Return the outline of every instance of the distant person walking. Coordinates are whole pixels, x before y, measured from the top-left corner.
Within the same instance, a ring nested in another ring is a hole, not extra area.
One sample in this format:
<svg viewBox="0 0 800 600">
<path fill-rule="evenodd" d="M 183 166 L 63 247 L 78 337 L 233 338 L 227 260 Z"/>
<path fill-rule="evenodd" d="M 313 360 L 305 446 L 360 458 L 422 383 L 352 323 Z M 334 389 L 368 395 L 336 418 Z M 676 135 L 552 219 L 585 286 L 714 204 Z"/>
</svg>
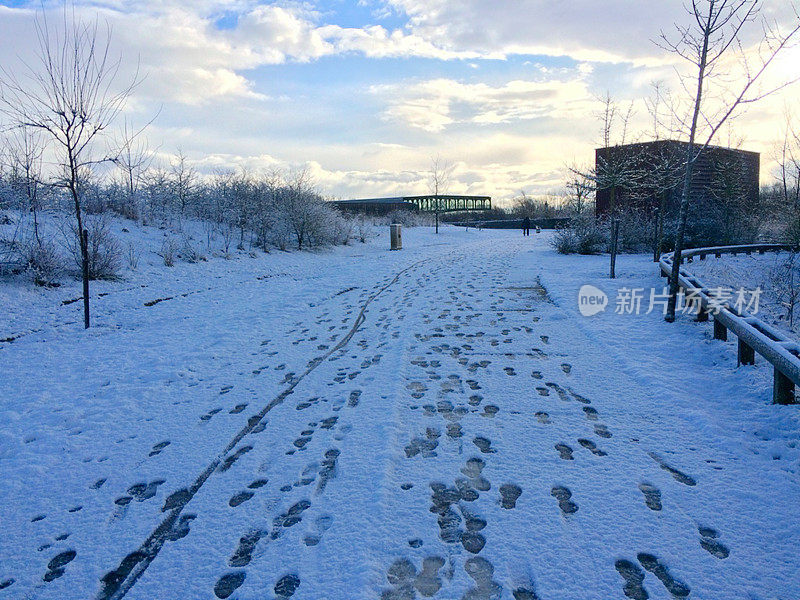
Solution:
<svg viewBox="0 0 800 600">
<path fill-rule="evenodd" d="M 522 226 L 523 228 L 523 235 L 525 236 L 529 236 L 530 234 L 531 223 L 530 218 L 526 216 L 523 220 Z"/>
</svg>

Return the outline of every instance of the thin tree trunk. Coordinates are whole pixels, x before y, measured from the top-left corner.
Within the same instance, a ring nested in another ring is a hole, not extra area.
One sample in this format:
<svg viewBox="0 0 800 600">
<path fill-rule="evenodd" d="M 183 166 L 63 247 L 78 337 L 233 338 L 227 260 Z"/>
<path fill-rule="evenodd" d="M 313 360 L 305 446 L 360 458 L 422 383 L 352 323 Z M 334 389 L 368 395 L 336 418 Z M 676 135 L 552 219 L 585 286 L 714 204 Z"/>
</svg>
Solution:
<svg viewBox="0 0 800 600">
<path fill-rule="evenodd" d="M 692 122 L 687 150 L 685 170 L 681 198 L 672 268 L 670 277 L 669 296 L 665 320 L 669 322 L 674 322 L 679 284 L 678 283 L 685 233 L 688 217 L 691 183 L 695 160 L 695 142 L 698 124 L 702 103 L 709 46 L 710 24 L 713 14 L 713 2 L 710 7 L 698 68 L 698 78 Z"/>
<path fill-rule="evenodd" d="M 684 244 L 685 231 L 688 219 L 689 197 L 693 172 L 694 161 L 692 157 L 694 151 L 693 136 L 689 144 L 687 152 L 687 163 L 684 181 L 682 189 L 679 217 L 674 250 L 672 268 L 670 276 L 669 296 L 666 316 L 665 317 L 666 322 L 674 322 L 679 285 L 678 281 L 682 259 L 682 252 Z"/>
<path fill-rule="evenodd" d="M 620 223 L 618 219 L 614 218 L 612 222 L 611 234 L 612 238 L 611 243 L 611 255 L 610 274 L 610 278 L 613 279 L 616 277 L 616 262 L 618 250 L 619 230 Z"/>
<path fill-rule="evenodd" d="M 28 185 L 29 191 L 29 197 L 31 205 L 31 210 L 33 214 L 34 230 L 34 234 L 37 245 L 41 246 L 42 242 L 41 241 L 39 232 L 38 215 L 38 209 L 37 205 L 38 199 L 36 196 L 36 192 L 32 189 L 32 185 L 29 179 Z"/>
<path fill-rule="evenodd" d="M 611 217 L 610 240 L 610 278 L 615 279 L 615 270 L 617 247 L 617 240 L 616 236 L 618 232 L 619 225 L 616 216 L 616 188 L 612 186 L 610 190 L 609 205 L 609 212 Z"/>
<path fill-rule="evenodd" d="M 90 326 L 89 280 L 88 232 L 83 228 L 82 216 L 78 186 L 77 168 L 70 150 L 70 175 L 69 188 L 73 199 L 77 224 L 77 232 L 79 239 L 81 253 L 82 267 L 83 298 L 84 316 L 84 325 L 87 330 Z"/>
<path fill-rule="evenodd" d="M 658 210 L 656 226 L 656 241 L 654 251 L 654 262 L 659 262 L 663 249 L 663 237 L 664 215 L 666 208 L 666 200 L 668 192 L 664 191 L 661 196 L 660 204 Z"/>
</svg>

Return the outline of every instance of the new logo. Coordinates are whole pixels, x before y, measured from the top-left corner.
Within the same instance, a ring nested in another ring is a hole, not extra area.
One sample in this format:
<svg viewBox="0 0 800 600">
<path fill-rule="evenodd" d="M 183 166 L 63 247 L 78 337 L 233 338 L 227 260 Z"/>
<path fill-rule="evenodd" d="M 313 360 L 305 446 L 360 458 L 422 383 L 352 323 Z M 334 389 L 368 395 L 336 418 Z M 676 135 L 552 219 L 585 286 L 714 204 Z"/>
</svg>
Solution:
<svg viewBox="0 0 800 600">
<path fill-rule="evenodd" d="M 590 317 L 604 311 L 608 304 L 608 297 L 606 293 L 594 286 L 586 284 L 581 287 L 578 294 L 578 307 L 581 314 L 586 317 Z"/>
</svg>

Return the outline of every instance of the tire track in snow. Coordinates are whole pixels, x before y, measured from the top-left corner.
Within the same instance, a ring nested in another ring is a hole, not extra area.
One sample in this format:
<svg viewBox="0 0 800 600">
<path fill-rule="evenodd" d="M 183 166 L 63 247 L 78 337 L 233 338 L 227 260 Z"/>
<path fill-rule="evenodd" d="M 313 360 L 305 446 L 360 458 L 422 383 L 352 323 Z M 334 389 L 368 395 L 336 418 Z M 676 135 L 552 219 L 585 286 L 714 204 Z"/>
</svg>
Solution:
<svg viewBox="0 0 800 600">
<path fill-rule="evenodd" d="M 247 424 L 233 437 L 220 454 L 215 457 L 188 488 L 182 488 L 172 493 L 166 500 L 162 512 L 169 511 L 169 515 L 155 528 L 138 549 L 124 557 L 118 567 L 104 575 L 101 580 L 103 587 L 96 596 L 97 600 L 116 600 L 124 597 L 133 587 L 159 553 L 165 542 L 177 539 L 175 535 L 179 525 L 179 518 L 183 510 L 227 456 L 263 419 L 273 408 L 281 404 L 307 376 L 332 355 L 346 346 L 365 321 L 367 307 L 405 274 L 431 259 L 427 258 L 415 262 L 401 270 L 387 283 L 368 298 L 361 308 L 351 329 L 334 347 L 310 361 L 305 371 L 293 379 L 285 389 L 256 414 L 249 418 Z"/>
</svg>

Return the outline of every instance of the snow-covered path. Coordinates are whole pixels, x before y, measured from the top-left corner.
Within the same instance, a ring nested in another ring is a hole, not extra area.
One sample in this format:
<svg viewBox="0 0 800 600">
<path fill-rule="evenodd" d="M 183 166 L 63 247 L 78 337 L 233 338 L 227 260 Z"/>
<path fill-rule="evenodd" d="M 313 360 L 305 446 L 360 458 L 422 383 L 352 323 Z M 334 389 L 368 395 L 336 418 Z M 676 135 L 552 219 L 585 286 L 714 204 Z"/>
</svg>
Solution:
<svg viewBox="0 0 800 600">
<path fill-rule="evenodd" d="M 523 239 L 505 232 L 446 232 L 441 238 L 408 232 L 403 253 L 377 251 L 312 257 L 301 276 L 223 280 L 208 290 L 147 308 L 121 308 L 113 325 L 82 334 L 65 327 L 3 347 L 0 358 L 12 397 L 3 400 L 0 566 L 0 598 L 118 598 L 438 599 L 791 598 L 800 596 L 800 518 L 796 408 L 767 406 L 763 374 L 732 370 L 725 346 L 711 346 L 695 324 L 663 325 L 656 316 L 583 319 L 573 300 L 580 283 L 603 285 L 604 258 L 558 257 L 538 237 Z M 655 269 L 637 257 L 622 257 L 622 281 L 656 284 Z"/>
</svg>

